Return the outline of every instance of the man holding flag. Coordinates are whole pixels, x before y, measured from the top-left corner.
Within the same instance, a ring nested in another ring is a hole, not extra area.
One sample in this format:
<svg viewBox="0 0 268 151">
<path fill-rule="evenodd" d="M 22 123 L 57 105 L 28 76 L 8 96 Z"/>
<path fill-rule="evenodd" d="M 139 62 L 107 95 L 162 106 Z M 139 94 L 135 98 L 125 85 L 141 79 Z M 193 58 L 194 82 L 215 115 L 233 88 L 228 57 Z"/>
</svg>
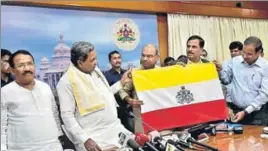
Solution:
<svg viewBox="0 0 268 151">
<path fill-rule="evenodd" d="M 70 140 L 74 143 L 76 150 L 81 151 L 97 151 L 114 148 L 115 147 L 121 147 L 118 136 L 121 132 L 131 134 L 128 130 L 124 128 L 117 116 L 116 101 L 113 95 L 127 83 L 132 81 L 131 80 L 128 75 L 130 71 L 125 72 L 120 80 L 112 86 L 110 87 L 107 81 L 97 65 L 97 60 L 96 51 L 94 47 L 90 42 L 81 41 L 73 44 L 71 51 L 71 63 L 68 69 L 59 82 L 57 86 L 57 90 L 59 97 L 61 114 L 64 124 L 64 129 Z"/>
<path fill-rule="evenodd" d="M 141 118 L 141 106 L 139 106 L 143 104 L 143 102 L 139 100 L 137 94 L 134 89 L 133 83 L 127 83 L 123 88 L 123 89 L 119 91 L 119 93 L 122 99 L 128 102 L 128 104 L 132 106 L 134 115 L 136 116 L 134 120 L 134 131 L 135 133 L 140 132 L 144 132 L 141 119 L 137 119 L 140 118 Z M 140 57 L 141 66 L 138 70 L 144 70 L 153 69 L 157 67 L 156 64 L 159 57 L 158 51 L 155 45 L 151 44 L 148 44 L 144 46 L 142 50 L 141 59 Z"/>
</svg>

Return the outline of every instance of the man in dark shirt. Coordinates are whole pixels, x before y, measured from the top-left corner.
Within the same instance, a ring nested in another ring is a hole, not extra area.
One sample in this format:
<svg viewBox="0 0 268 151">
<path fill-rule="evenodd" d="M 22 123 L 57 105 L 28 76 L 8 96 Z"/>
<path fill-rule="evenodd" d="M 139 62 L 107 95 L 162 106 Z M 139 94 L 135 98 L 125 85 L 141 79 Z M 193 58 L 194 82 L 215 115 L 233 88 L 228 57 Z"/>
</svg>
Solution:
<svg viewBox="0 0 268 151">
<path fill-rule="evenodd" d="M 110 86 L 112 85 L 121 79 L 122 75 L 127 71 L 121 68 L 121 56 L 119 52 L 115 50 L 111 52 L 110 52 L 108 56 L 109 62 L 111 64 L 112 68 L 104 73 L 104 75 L 106 78 Z M 134 127 L 133 126 L 134 124 L 132 118 L 128 113 L 130 110 L 131 112 L 131 107 L 124 101 L 122 100 L 118 93 L 116 93 L 115 96 L 115 98 L 119 106 L 117 109 L 118 113 L 118 117 L 120 118 L 122 124 L 129 130 L 133 132 Z"/>
<path fill-rule="evenodd" d="M 124 74 L 126 70 L 123 70 L 121 67 L 121 56 L 119 52 L 115 50 L 111 52 L 110 52 L 108 56 L 109 62 L 111 64 L 112 68 L 109 70 L 105 72 L 104 73 L 105 76 L 110 86 L 111 85 L 112 85 L 121 79 L 122 75 Z"/>
<path fill-rule="evenodd" d="M 10 72 L 9 59 L 12 54 L 9 50 L 3 49 L 1 49 L 1 88 L 3 87 L 9 83 L 13 81 L 13 79 Z"/>
</svg>

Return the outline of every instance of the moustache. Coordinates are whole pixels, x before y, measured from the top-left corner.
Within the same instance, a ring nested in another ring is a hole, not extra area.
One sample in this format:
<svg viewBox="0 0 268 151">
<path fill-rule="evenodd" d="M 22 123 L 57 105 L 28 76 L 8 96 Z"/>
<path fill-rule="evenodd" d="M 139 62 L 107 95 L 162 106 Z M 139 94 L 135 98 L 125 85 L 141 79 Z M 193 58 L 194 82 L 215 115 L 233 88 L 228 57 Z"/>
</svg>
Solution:
<svg viewBox="0 0 268 151">
<path fill-rule="evenodd" d="M 189 51 L 188 50 L 187 54 L 195 54 L 193 53 Z"/>
<path fill-rule="evenodd" d="M 116 64 L 121 64 L 121 62 L 116 62 Z"/>
<path fill-rule="evenodd" d="M 140 62 L 144 63 L 147 63 L 149 61 L 146 60 L 144 60 Z"/>
<path fill-rule="evenodd" d="M 32 74 L 34 73 L 30 71 L 26 71 L 22 74 L 24 75 L 28 74 Z"/>
</svg>

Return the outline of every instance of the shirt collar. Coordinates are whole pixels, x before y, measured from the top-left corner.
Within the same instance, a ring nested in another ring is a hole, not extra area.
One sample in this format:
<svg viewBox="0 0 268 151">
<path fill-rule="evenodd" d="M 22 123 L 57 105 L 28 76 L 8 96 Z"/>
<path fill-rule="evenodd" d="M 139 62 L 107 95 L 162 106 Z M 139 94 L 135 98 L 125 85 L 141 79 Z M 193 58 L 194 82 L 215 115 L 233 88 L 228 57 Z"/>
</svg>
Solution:
<svg viewBox="0 0 268 151">
<path fill-rule="evenodd" d="M 259 67 L 263 66 L 262 65 L 261 59 L 264 59 L 259 56 L 257 60 L 251 65 L 248 66 L 254 66 L 255 65 Z M 244 59 L 243 59 L 241 62 L 241 63 L 249 65 L 248 64 Z"/>
<path fill-rule="evenodd" d="M 197 64 L 191 61 L 190 60 L 189 58 L 188 60 L 188 64 Z M 200 57 L 200 60 L 196 63 L 198 64 L 199 63 L 203 63 Z"/>
<path fill-rule="evenodd" d="M 139 69 L 141 70 L 145 70 L 143 66 L 142 67 L 141 63 Z M 151 69 L 158 68 L 160 67 L 157 65 L 155 65 L 154 68 Z"/>
<path fill-rule="evenodd" d="M 119 73 L 115 70 L 112 68 L 111 67 L 110 72 L 113 74 L 121 74 L 123 71 L 124 70 L 120 68 L 120 73 Z"/>
</svg>

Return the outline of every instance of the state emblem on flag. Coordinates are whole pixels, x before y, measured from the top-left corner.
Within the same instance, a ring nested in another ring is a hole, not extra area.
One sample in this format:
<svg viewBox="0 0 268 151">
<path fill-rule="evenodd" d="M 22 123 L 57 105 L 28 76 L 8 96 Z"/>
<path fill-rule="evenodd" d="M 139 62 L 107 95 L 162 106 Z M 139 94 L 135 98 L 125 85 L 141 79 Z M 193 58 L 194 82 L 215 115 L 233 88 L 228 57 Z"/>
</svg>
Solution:
<svg viewBox="0 0 268 151">
<path fill-rule="evenodd" d="M 215 65 L 211 63 L 205 64 L 196 64 L 188 65 L 185 67 L 171 66 L 167 68 L 157 68 L 150 70 L 135 70 L 131 73 L 136 92 L 140 100 L 148 100 L 141 108 L 142 120 L 149 124 L 159 131 L 174 128 L 181 127 L 214 121 L 224 120 L 224 119 L 228 118 L 228 112 L 225 99 L 223 95 L 221 83 L 220 83 L 217 71 L 215 69 Z M 144 131 L 147 132 L 152 129 L 144 124 Z M 172 118 L 175 114 L 177 118 Z M 177 78 L 179 74 L 181 78 Z M 166 80 L 171 79 L 173 80 Z"/>
<path fill-rule="evenodd" d="M 186 86 L 181 86 L 181 90 L 178 92 L 177 93 L 176 100 L 177 98 L 177 103 L 182 104 L 188 104 L 194 101 L 194 97 L 192 93 L 191 94 L 190 90 L 188 90 L 184 87 Z"/>
</svg>

